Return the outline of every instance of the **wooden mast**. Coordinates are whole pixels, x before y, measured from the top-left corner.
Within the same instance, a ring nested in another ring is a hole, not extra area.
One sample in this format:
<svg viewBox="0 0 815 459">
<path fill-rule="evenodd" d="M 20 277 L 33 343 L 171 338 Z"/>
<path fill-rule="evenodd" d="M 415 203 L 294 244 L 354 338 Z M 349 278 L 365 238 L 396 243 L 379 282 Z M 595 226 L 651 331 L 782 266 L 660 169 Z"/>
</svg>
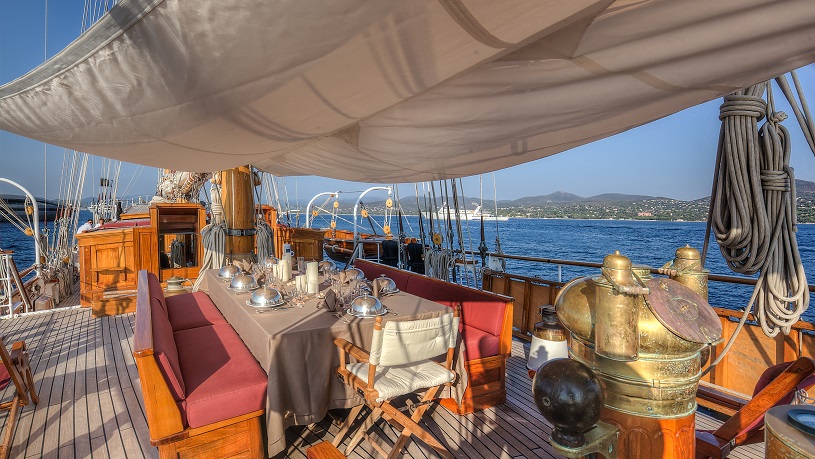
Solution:
<svg viewBox="0 0 815 459">
<path fill-rule="evenodd" d="M 249 166 L 242 166 L 227 170 L 221 172 L 221 201 L 227 226 L 227 234 L 225 246 L 226 254 L 231 256 L 234 260 L 242 260 L 251 259 L 254 255 L 254 236 L 255 232 L 253 206 L 253 189 L 254 183 L 253 174 Z"/>
</svg>

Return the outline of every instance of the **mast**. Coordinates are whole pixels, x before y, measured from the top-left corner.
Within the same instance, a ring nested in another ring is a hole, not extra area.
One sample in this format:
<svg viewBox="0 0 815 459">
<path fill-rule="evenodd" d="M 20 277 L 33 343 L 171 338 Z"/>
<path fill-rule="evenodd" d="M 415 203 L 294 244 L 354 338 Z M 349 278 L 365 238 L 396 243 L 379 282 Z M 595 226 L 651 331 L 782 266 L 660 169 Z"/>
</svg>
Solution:
<svg viewBox="0 0 815 459">
<path fill-rule="evenodd" d="M 254 216 L 254 206 L 252 188 L 254 184 L 253 174 L 249 165 L 227 170 L 221 172 L 221 200 L 227 226 L 225 247 L 226 253 L 230 255 L 233 260 L 245 260 L 254 258 L 254 237 L 255 233 Z"/>
</svg>

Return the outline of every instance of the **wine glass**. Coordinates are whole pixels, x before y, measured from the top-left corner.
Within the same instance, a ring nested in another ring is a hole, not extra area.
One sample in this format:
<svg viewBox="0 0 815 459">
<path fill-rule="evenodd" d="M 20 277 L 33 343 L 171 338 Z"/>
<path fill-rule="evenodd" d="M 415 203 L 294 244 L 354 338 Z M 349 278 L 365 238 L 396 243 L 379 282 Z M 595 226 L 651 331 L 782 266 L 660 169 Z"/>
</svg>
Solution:
<svg viewBox="0 0 815 459">
<path fill-rule="evenodd" d="M 261 267 L 265 277 L 265 286 L 272 286 L 277 289 L 277 267 L 278 259 L 274 257 L 266 257 L 261 263 Z"/>
<path fill-rule="evenodd" d="M 306 273 L 306 265 L 305 258 L 301 256 L 297 256 L 296 259 L 297 266 L 297 270 L 302 274 Z"/>
<path fill-rule="evenodd" d="M 300 274 L 295 277 L 293 294 L 294 294 L 293 302 L 295 306 L 299 307 L 304 308 L 307 291 L 307 285 L 306 278 L 305 274 Z"/>
</svg>

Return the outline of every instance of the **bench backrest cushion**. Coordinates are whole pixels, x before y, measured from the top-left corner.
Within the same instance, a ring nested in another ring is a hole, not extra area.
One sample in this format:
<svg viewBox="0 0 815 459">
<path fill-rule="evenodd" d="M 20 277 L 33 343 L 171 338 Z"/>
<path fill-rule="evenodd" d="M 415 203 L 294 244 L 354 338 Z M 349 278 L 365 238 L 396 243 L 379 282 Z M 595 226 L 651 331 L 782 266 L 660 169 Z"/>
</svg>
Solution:
<svg viewBox="0 0 815 459">
<path fill-rule="evenodd" d="M 154 273 L 148 272 L 147 276 L 148 282 L 149 292 L 151 299 L 156 299 L 160 304 L 164 316 L 167 316 L 167 308 L 163 290 L 159 281 L 157 277 Z"/>
<path fill-rule="evenodd" d="M 507 305 L 506 300 L 496 295 L 467 287 L 416 274 L 409 278 L 406 291 L 426 299 L 450 306 L 460 303 L 462 307 L 462 323 L 467 327 L 473 327 L 497 337 L 501 335 L 505 313 Z"/>
<path fill-rule="evenodd" d="M 186 396 L 185 391 L 186 391 L 180 368 L 178 352 L 176 345 L 172 328 L 166 313 L 163 311 L 161 303 L 155 298 L 151 298 L 151 308 L 154 355 L 163 373 L 172 394 L 176 401 L 184 400 Z"/>
<path fill-rule="evenodd" d="M 366 278 L 372 280 L 382 276 L 383 275 L 390 278 L 395 282 L 398 289 L 406 291 L 408 279 L 411 275 L 411 272 L 404 271 L 385 265 L 365 260 L 356 260 L 354 266 L 360 269 L 364 272 Z"/>
</svg>

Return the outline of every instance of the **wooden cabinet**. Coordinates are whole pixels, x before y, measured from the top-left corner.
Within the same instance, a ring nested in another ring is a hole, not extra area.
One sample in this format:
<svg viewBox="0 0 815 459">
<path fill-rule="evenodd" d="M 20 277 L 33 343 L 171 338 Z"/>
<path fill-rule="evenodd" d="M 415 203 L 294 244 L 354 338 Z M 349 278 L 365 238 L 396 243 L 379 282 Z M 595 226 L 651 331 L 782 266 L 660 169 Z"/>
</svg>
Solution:
<svg viewBox="0 0 815 459">
<path fill-rule="evenodd" d="M 194 280 L 199 275 L 199 268 L 203 260 L 203 246 L 201 238 L 201 230 L 206 224 L 206 213 L 203 207 L 197 204 L 179 203 L 157 203 L 150 206 L 150 217 L 153 230 L 155 243 L 152 250 L 156 255 L 156 264 L 153 269 L 145 268 L 155 273 L 163 284 L 169 277 L 178 276 Z"/>
<path fill-rule="evenodd" d="M 203 245 L 200 231 L 206 224 L 206 211 L 201 205 L 184 203 L 154 203 L 149 208 L 150 226 L 127 226 L 88 232 L 77 235 L 80 253 L 81 305 L 92 308 L 95 317 L 135 311 L 135 273 L 143 269 L 155 273 L 163 285 L 169 277 L 178 276 L 192 280 L 197 278 L 203 259 Z M 324 234 L 322 230 L 289 227 L 274 225 L 276 255 L 281 256 L 283 244 L 288 243 L 297 256 L 302 256 L 309 261 L 322 261 Z M 277 212 L 265 205 L 263 211 L 265 218 L 274 222 Z"/>
<path fill-rule="evenodd" d="M 300 256 L 304 257 L 306 261 L 321 261 L 323 258 L 324 230 L 303 228 L 293 228 L 279 225 L 274 228 L 275 236 L 275 251 L 278 258 L 282 257 L 284 244 L 290 244 L 295 256 Z"/>
<path fill-rule="evenodd" d="M 82 306 L 92 308 L 94 317 L 132 312 L 135 308 L 136 274 L 138 270 L 137 260 L 140 260 L 140 242 L 134 238 L 138 228 L 123 228 L 84 233 L 77 235 L 80 260 L 80 301 Z"/>
<path fill-rule="evenodd" d="M 80 260 L 80 301 L 82 306 L 92 308 L 94 317 L 119 314 L 135 311 L 136 273 L 143 269 L 156 273 L 161 282 L 174 275 L 192 279 L 197 277 L 203 257 L 203 252 L 200 231 L 205 224 L 206 215 L 202 206 L 194 204 L 159 203 L 151 205 L 149 212 L 151 221 L 150 226 L 127 226 L 88 232 L 77 235 Z"/>
</svg>

